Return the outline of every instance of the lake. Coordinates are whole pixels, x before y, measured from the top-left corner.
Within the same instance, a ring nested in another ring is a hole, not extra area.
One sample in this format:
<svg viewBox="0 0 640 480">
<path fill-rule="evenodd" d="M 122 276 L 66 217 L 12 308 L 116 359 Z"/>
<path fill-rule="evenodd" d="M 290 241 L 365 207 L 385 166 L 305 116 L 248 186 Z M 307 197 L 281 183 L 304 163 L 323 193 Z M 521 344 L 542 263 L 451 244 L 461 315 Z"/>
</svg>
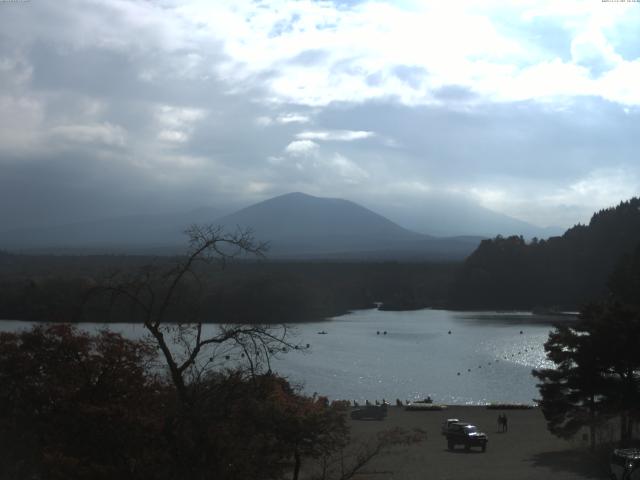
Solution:
<svg viewBox="0 0 640 480">
<path fill-rule="evenodd" d="M 393 403 L 397 397 L 403 401 L 421 399 L 429 395 L 436 403 L 455 404 L 484 404 L 494 402 L 530 403 L 539 396 L 530 370 L 554 365 L 546 359 L 543 347 L 553 322 L 567 321 L 566 317 L 547 317 L 524 312 L 463 312 L 427 309 L 407 312 L 370 310 L 355 311 L 326 321 L 292 325 L 296 343 L 311 344 L 308 350 L 294 350 L 274 360 L 273 369 L 298 384 L 309 394 L 316 392 L 331 399 L 368 400 L 385 399 Z M 137 338 L 146 333 L 141 325 L 127 324 L 110 324 L 112 330 L 122 332 L 127 338 Z M 28 328 L 29 322 L 0 321 L 0 330 Z M 83 329 L 94 330 L 103 325 L 79 324 Z"/>
</svg>

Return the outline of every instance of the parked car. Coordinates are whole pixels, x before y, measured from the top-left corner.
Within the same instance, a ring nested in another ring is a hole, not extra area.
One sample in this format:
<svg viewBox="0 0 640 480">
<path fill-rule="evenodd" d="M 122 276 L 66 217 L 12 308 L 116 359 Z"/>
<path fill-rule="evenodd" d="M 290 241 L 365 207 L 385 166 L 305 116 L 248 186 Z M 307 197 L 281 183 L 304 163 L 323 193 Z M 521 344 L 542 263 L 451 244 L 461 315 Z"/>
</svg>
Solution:
<svg viewBox="0 0 640 480">
<path fill-rule="evenodd" d="M 441 430 L 442 435 L 446 435 L 450 427 L 453 423 L 462 423 L 459 419 L 455 418 L 450 418 L 446 420 L 445 420 L 442 425 Z"/>
<path fill-rule="evenodd" d="M 351 418 L 357 420 L 370 419 L 383 420 L 387 415 L 387 408 L 386 404 L 384 404 L 379 406 L 375 405 L 371 405 L 355 409 L 351 413 Z"/>
<path fill-rule="evenodd" d="M 446 433 L 447 445 L 449 450 L 453 450 L 456 445 L 463 445 L 467 451 L 472 447 L 477 446 L 481 448 L 482 452 L 486 451 L 488 440 L 488 436 L 479 430 L 476 426 L 462 422 L 451 423 Z"/>
<path fill-rule="evenodd" d="M 640 449 L 616 449 L 612 454 L 610 460 L 610 464 L 611 480 L 640 480 Z"/>
</svg>

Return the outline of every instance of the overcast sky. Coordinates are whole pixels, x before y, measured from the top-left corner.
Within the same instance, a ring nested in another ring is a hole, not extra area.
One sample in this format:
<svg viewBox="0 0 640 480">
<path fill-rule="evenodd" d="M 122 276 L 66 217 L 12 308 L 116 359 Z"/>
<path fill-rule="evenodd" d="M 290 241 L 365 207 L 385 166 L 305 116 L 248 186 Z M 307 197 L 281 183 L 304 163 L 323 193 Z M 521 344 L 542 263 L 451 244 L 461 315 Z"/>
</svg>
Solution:
<svg viewBox="0 0 640 480">
<path fill-rule="evenodd" d="M 617 3 L 598 0 L 502 1 L 249 1 L 52 1 L 0 2 L 0 220 L 2 228 L 162 210 L 178 210 L 207 205 L 244 205 L 290 191 L 347 198 L 369 205 L 389 202 L 419 209 L 434 195 L 457 195 L 534 224 L 568 226 L 588 219 L 592 211 L 640 194 L 640 3 Z"/>
</svg>

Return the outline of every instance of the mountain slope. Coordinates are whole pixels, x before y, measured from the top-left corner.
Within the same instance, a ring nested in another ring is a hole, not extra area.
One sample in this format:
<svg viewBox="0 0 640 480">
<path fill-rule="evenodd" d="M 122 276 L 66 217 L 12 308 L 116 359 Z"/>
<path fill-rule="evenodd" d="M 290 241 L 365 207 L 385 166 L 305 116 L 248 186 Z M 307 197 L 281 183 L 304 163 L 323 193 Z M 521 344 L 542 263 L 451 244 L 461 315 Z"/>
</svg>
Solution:
<svg viewBox="0 0 640 480">
<path fill-rule="evenodd" d="M 344 259 L 369 258 L 409 259 L 413 258 L 446 259 L 460 259 L 468 255 L 479 242 L 479 238 L 456 238 L 442 239 L 416 233 L 401 227 L 384 217 L 353 202 L 341 199 L 315 197 L 300 193 L 290 193 L 255 204 L 223 218 L 218 221 L 228 228 L 240 227 L 253 229 L 256 238 L 270 242 L 270 256 L 285 257 L 340 258 Z"/>
<path fill-rule="evenodd" d="M 214 209 L 202 209 L 182 214 L 135 215 L 45 228 L 35 228 L 0 232 L 0 248 L 14 251 L 48 253 L 121 253 L 172 254 L 184 251 L 186 239 L 182 232 L 192 223 L 220 224 L 230 232 L 238 228 L 251 228 L 256 239 L 270 243 L 269 257 L 277 258 L 361 260 L 462 260 L 480 243 L 481 237 L 440 238 L 413 232 L 366 208 L 348 200 L 316 197 L 300 193 L 289 193 L 254 204 L 229 215 L 220 217 Z"/>
<path fill-rule="evenodd" d="M 351 246 L 364 250 L 371 248 L 382 248 L 396 246 L 401 243 L 407 243 L 422 240 L 423 236 L 405 229 L 378 214 L 347 200 L 315 197 L 300 193 L 290 193 L 270 199 L 248 207 L 218 220 L 222 224 L 229 228 L 236 226 L 250 227 L 258 238 L 277 244 L 296 245 L 303 245 L 316 252 L 329 251 Z"/>
<path fill-rule="evenodd" d="M 599 299 L 606 293 L 606 284 L 614 268 L 624 255 L 629 255 L 640 243 L 640 198 L 633 198 L 614 207 L 597 212 L 592 217 L 589 225 L 578 225 L 568 230 L 560 237 L 553 237 L 545 241 L 527 243 L 520 237 L 497 238 L 483 241 L 466 261 L 458 276 L 453 288 L 453 303 L 455 307 L 474 308 L 527 308 L 555 306 L 574 309 L 587 302 Z"/>
<path fill-rule="evenodd" d="M 421 233 L 440 236 L 472 235 L 485 237 L 519 235 L 529 238 L 535 237 L 544 238 L 562 234 L 564 229 L 557 227 L 539 227 L 530 223 L 490 210 L 461 197 L 454 195 L 434 195 L 427 196 L 420 208 L 407 208 L 406 204 L 392 205 L 372 204 L 372 208 L 406 228 Z"/>
</svg>

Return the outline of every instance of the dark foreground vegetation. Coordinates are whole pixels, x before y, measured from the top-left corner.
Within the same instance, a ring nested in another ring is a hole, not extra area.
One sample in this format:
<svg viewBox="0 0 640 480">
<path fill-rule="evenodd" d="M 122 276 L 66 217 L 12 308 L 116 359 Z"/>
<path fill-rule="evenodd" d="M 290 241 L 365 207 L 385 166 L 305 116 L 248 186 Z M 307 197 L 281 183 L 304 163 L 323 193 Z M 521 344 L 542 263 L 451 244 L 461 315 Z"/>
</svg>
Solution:
<svg viewBox="0 0 640 480">
<path fill-rule="evenodd" d="M 210 372 L 197 379 L 191 378 L 185 386 L 186 399 L 181 399 L 174 385 L 153 366 L 158 362 L 156 349 L 151 345 L 127 340 L 109 331 L 92 337 L 67 325 L 54 325 L 16 334 L 0 333 L 0 464 L 1 478 L 134 479 L 218 478 L 222 479 L 279 478 L 286 472 L 293 471 L 302 458 L 328 454 L 344 445 L 348 436 L 344 416 L 336 406 L 332 407 L 322 398 L 310 398 L 297 393 L 284 379 L 268 373 L 252 375 L 245 369 Z"/>
<path fill-rule="evenodd" d="M 576 323 L 557 326 L 550 334 L 545 346 L 548 358 L 554 362 L 556 368 L 534 370 L 533 375 L 540 380 L 539 388 L 541 396 L 540 404 L 551 432 L 561 438 L 572 438 L 588 427 L 591 448 L 595 449 L 599 438 L 605 442 L 613 440 L 610 435 L 611 430 L 618 432 L 620 445 L 627 446 L 634 444 L 634 430 L 640 419 L 640 246 L 619 265 L 610 278 L 607 300 L 587 304 L 581 311 Z"/>
<path fill-rule="evenodd" d="M 348 438 L 343 403 L 330 404 L 324 397 L 305 397 L 271 371 L 270 359 L 298 346 L 290 343 L 285 326 L 222 324 L 209 334 L 204 332 L 196 296 L 200 268 L 210 259 L 227 260 L 239 252 L 260 255 L 262 250 L 247 233 L 226 234 L 217 229 L 193 227 L 190 232 L 190 253 L 167 269 L 143 268 L 135 274 L 114 275 L 95 287 L 91 293 L 118 311 L 134 310 L 149 335 L 144 340 L 130 341 L 106 330 L 94 337 L 67 324 L 54 324 L 19 333 L 0 333 L 0 477 L 14 479 L 227 479 L 232 480 L 298 478 L 303 463 L 319 459 L 323 466 L 315 478 L 345 480 L 352 477 L 372 458 L 388 446 L 416 438 L 396 431 L 381 437 L 378 443 L 351 458 L 342 454 Z M 340 452 L 340 469 L 330 468 L 336 454 Z M 235 368 L 224 368 L 231 360 Z M 177 311 L 185 313 L 178 322 Z"/>
</svg>

